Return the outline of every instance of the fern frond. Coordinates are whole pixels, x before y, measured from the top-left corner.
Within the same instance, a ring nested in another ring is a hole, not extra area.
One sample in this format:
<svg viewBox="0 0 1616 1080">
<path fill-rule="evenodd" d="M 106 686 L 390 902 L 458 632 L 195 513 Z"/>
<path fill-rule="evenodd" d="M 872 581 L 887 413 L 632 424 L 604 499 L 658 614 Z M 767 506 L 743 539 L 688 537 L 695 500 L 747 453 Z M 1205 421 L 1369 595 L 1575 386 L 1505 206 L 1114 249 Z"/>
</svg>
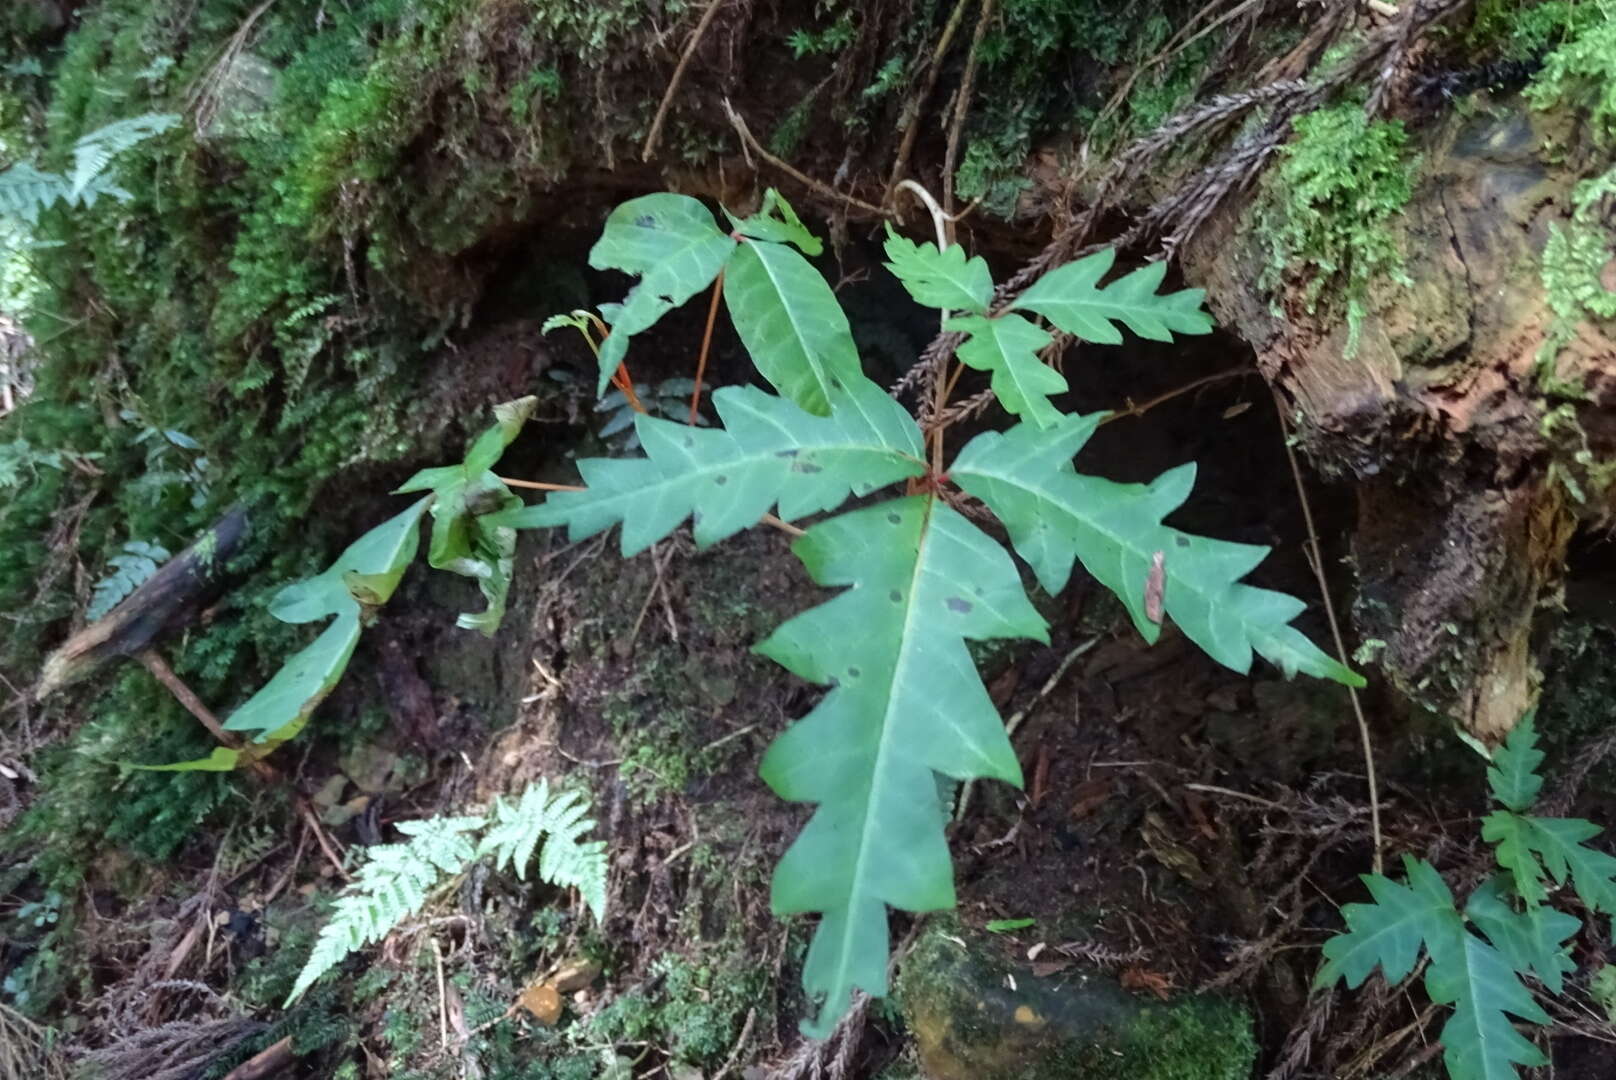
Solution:
<svg viewBox="0 0 1616 1080">
<path fill-rule="evenodd" d="M 37 222 L 40 211 L 48 208 L 58 201 L 68 199 L 70 190 L 66 181 L 58 174 L 42 172 L 27 162 L 20 162 L 0 172 L 0 214 L 17 217 L 32 225 Z"/>
<path fill-rule="evenodd" d="M 478 848 L 478 856 L 493 854 L 496 869 L 514 866 L 519 880 L 525 880 L 526 870 L 536 847 L 549 834 L 539 854 L 539 877 L 550 884 L 577 888 L 598 920 L 604 920 L 606 903 L 606 846 L 603 840 L 581 840 L 582 834 L 594 827 L 587 798 L 574 791 L 558 791 L 552 798 L 547 781 L 543 780 L 529 786 L 514 806 L 501 797 L 495 800 L 493 822 Z"/>
<path fill-rule="evenodd" d="M 408 842 L 370 847 L 356 879 L 335 902 L 331 919 L 322 930 L 285 1005 L 295 1002 L 316 980 L 354 952 L 381 939 L 408 916 L 422 909 L 431 890 L 445 877 L 460 873 L 477 856 L 467 833 L 483 826 L 486 820 L 479 817 L 433 818 L 398 825 Z"/>
<path fill-rule="evenodd" d="M 70 197 L 76 200 L 82 196 L 96 179 L 104 173 L 114 157 L 140 143 L 177 125 L 180 118 L 174 114 L 149 113 L 110 123 L 81 137 L 73 146 L 74 165 L 70 181 Z"/>
</svg>

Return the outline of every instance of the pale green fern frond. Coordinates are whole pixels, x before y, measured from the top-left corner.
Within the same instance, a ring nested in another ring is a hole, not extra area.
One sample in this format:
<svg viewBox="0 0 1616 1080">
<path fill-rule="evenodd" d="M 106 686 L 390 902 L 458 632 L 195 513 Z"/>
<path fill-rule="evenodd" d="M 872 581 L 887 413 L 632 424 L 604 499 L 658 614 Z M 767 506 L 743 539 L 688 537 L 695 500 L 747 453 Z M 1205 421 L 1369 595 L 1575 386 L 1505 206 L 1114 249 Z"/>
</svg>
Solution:
<svg viewBox="0 0 1616 1080">
<path fill-rule="evenodd" d="M 75 143 L 73 151 L 74 163 L 70 181 L 70 194 L 75 201 L 88 190 L 96 179 L 102 175 L 116 156 L 149 138 L 168 130 L 180 122 L 176 114 L 148 113 L 111 123 L 83 136 Z"/>
<path fill-rule="evenodd" d="M 478 856 L 493 854 L 496 869 L 514 866 L 519 880 L 525 880 L 526 867 L 542 838 L 545 842 L 539 853 L 539 875 L 542 880 L 560 886 L 577 888 L 598 920 L 603 920 L 606 906 L 606 847 L 604 841 L 580 839 L 583 833 L 594 827 L 595 822 L 586 816 L 590 809 L 587 799 L 577 792 L 563 791 L 551 796 L 546 780 L 529 786 L 515 805 L 502 798 L 496 799 L 492 823 L 478 849 Z"/>
<path fill-rule="evenodd" d="M 30 224 L 37 222 L 40 211 L 47 209 L 58 201 L 68 198 L 70 188 L 59 174 L 42 172 L 27 162 L 20 162 L 0 172 L 0 214 L 20 218 Z"/>
<path fill-rule="evenodd" d="M 491 816 L 438 817 L 398 824 L 407 842 L 369 847 L 355 880 L 339 896 L 286 1002 L 291 1005 L 318 979 L 352 953 L 381 940 L 408 916 L 419 912 L 441 882 L 460 874 L 479 857 L 493 855 L 496 870 L 514 865 L 520 880 L 539 843 L 539 877 L 548 883 L 578 889 L 598 919 L 604 918 L 606 899 L 606 843 L 581 838 L 594 825 L 587 797 L 577 792 L 557 792 L 552 796 L 547 780 L 530 785 L 514 804 L 498 797 Z M 487 828 L 479 844 L 471 834 Z"/>
<path fill-rule="evenodd" d="M 486 820 L 480 817 L 431 818 L 400 824 L 399 830 L 410 838 L 406 843 L 372 846 L 356 879 L 335 902 L 331 919 L 323 929 L 285 1005 L 295 1002 L 317 979 L 355 951 L 380 940 L 408 916 L 420 910 L 432 889 L 446 876 L 458 874 L 477 856 L 467 833 L 484 826 Z"/>
</svg>

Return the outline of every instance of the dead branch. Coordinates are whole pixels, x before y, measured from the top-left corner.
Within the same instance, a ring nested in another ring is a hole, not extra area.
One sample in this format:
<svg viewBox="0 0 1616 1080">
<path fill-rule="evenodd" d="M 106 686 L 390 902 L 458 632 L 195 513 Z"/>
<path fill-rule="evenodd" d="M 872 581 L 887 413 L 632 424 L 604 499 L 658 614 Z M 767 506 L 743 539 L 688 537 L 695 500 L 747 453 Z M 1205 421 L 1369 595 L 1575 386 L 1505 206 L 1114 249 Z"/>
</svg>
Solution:
<svg viewBox="0 0 1616 1080">
<path fill-rule="evenodd" d="M 718 12 L 727 0 L 709 0 L 707 7 L 691 35 L 671 77 L 656 113 L 642 150 L 642 160 L 650 161 L 657 147 L 666 117 L 691 60 Z"/>
<path fill-rule="evenodd" d="M 33 695 L 37 701 L 92 674 L 114 658 L 135 656 L 163 634 L 181 625 L 200 611 L 219 586 L 230 558 L 239 550 L 248 535 L 249 519 L 245 508 L 232 509 L 196 541 L 174 557 L 102 619 L 73 635 L 47 657 Z"/>
</svg>

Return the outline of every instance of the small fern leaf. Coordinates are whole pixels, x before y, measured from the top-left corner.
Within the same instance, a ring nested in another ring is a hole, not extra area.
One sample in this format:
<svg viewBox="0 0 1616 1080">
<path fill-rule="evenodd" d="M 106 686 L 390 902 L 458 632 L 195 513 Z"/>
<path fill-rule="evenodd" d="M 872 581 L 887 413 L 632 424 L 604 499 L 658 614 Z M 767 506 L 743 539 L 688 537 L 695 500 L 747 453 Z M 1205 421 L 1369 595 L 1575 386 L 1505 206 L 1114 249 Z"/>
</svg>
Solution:
<svg viewBox="0 0 1616 1080">
<path fill-rule="evenodd" d="M 497 522 L 521 528 L 567 525 L 572 540 L 585 538 L 622 522 L 622 554 L 632 556 L 667 536 L 690 515 L 699 513 L 694 530 L 697 546 L 706 547 L 753 525 L 775 505 L 786 520 L 833 509 L 849 498 L 925 472 L 920 432 L 903 407 L 866 380 L 836 393 L 831 417 L 813 416 L 790 402 L 752 387 L 723 387 L 712 395 L 723 429 L 700 429 L 642 414 L 635 427 L 647 457 L 626 459 L 585 459 L 578 464 L 587 490 L 551 494 L 544 503 L 497 516 Z"/>
<path fill-rule="evenodd" d="M 1024 422 L 1006 433 L 988 432 L 978 436 L 962 450 L 948 473 L 964 490 L 982 499 L 1006 525 L 1015 548 L 1031 565 L 1042 586 L 1053 595 L 1066 585 L 1075 559 L 1122 600 L 1142 635 L 1153 643 L 1159 635 L 1163 616 L 1171 616 L 1186 635 L 1217 661 L 1237 671 L 1248 672 L 1254 650 L 1289 675 L 1298 671 L 1357 687 L 1363 679 L 1330 657 L 1287 624 L 1306 608 L 1300 600 L 1284 594 L 1243 584 L 1238 580 L 1257 565 L 1269 549 L 1191 535 L 1163 524 L 1163 518 L 1185 502 L 1195 478 L 1193 464 L 1168 471 L 1148 485 L 1122 484 L 1076 473 L 1071 460 L 1098 426 L 1100 414 L 1065 417 L 1045 430 Z"/>
<path fill-rule="evenodd" d="M 1582 928 L 1579 919 L 1544 904 L 1529 906 L 1524 912 L 1516 910 L 1506 878 L 1494 875 L 1477 888 L 1467 903 L 1465 914 L 1499 951 L 1516 971 L 1531 971 L 1555 995 L 1562 993 L 1564 974 L 1576 970 L 1566 942 Z"/>
<path fill-rule="evenodd" d="M 103 174 L 113 158 L 140 143 L 177 125 L 180 119 L 178 115 L 153 113 L 124 119 L 107 125 L 83 136 L 73 146 L 74 165 L 70 181 L 70 196 L 77 201 L 97 178 Z"/>
<path fill-rule="evenodd" d="M 1473 934 L 1461 933 L 1458 943 L 1432 950 L 1432 962 L 1425 976 L 1426 989 L 1434 1003 L 1454 1005 L 1454 1014 L 1444 1026 L 1440 1037 L 1444 1050 L 1444 1061 L 1452 1080 L 1520 1080 L 1514 1065 L 1539 1066 L 1549 1063 L 1537 1048 L 1516 1031 L 1508 1013 L 1537 1024 L 1550 1024 L 1550 1017 L 1538 1006 L 1502 953 Z"/>
<path fill-rule="evenodd" d="M 169 559 L 170 553 L 160 545 L 130 540 L 123 545 L 122 553 L 109 558 L 110 571 L 94 584 L 91 601 L 86 612 L 87 620 L 94 622 L 107 614 L 156 573 L 162 563 Z"/>
<path fill-rule="evenodd" d="M 775 870 L 771 903 L 776 914 L 822 913 L 805 962 L 802 984 L 819 1017 L 802 1029 L 814 1037 L 826 1036 L 847 1009 L 855 986 L 875 995 L 885 994 L 888 947 L 887 906 L 926 912 L 954 904 L 952 869 L 937 800 L 935 773 L 959 779 L 989 777 L 1020 785 L 1021 769 L 966 646 L 966 641 L 1023 637 L 1046 640 L 1046 626 L 1026 596 L 1016 569 L 1004 549 L 946 503 L 929 496 L 910 496 L 869 506 L 817 524 L 792 546 L 818 585 L 851 587 L 781 626 L 756 650 L 809 681 L 832 687 L 814 710 L 779 737 L 767 751 L 759 773 L 781 798 L 820 805 Z"/>
<path fill-rule="evenodd" d="M 1494 752 L 1492 766 L 1487 771 L 1488 782 L 1495 799 L 1509 810 L 1522 813 L 1529 809 L 1538 796 L 1543 782 L 1537 771 L 1546 756 L 1536 748 L 1536 736 L 1533 712 L 1528 712 L 1508 735 L 1504 744 Z"/>
<path fill-rule="evenodd" d="M 334 903 L 331 918 L 323 928 L 284 1005 L 288 1008 L 320 977 L 356 951 L 382 939 L 403 920 L 422 909 L 430 892 L 444 877 L 460 874 L 475 857 L 475 849 L 466 834 L 486 824 L 481 817 L 452 817 L 401 823 L 398 830 L 409 838 L 405 843 L 369 847 L 355 879 Z"/>
<path fill-rule="evenodd" d="M 608 381 L 625 358 L 631 337 L 651 327 L 665 314 L 710 285 L 733 253 L 737 241 L 719 229 L 712 215 L 696 198 L 661 192 L 627 201 L 613 210 L 589 256 L 589 264 L 597 270 L 612 269 L 641 277 L 622 304 L 603 305 L 600 312 L 613 329 L 599 348 L 600 373 L 596 396 L 604 392 Z"/>
<path fill-rule="evenodd" d="M 1345 905 L 1341 910 L 1348 929 L 1330 939 L 1323 947 L 1325 962 L 1316 976 L 1314 988 L 1324 988 L 1344 977 L 1349 988 L 1357 988 L 1378 965 L 1388 983 L 1394 985 L 1409 975 L 1418 959 L 1422 945 L 1433 953 L 1455 950 L 1464 927 L 1446 883 L 1429 863 L 1404 855 L 1407 885 L 1378 874 L 1361 875 L 1375 903 Z"/>
<path fill-rule="evenodd" d="M 19 162 L 0 172 L 0 213 L 20 218 L 29 224 L 37 224 L 39 212 L 48 208 L 58 201 L 69 199 L 70 188 L 65 179 L 58 174 L 42 172 L 27 162 Z"/>
<path fill-rule="evenodd" d="M 993 293 L 993 283 L 987 263 L 980 255 L 967 259 L 963 248 L 956 244 L 941 250 L 932 242 L 918 244 L 897 233 L 888 223 L 885 250 L 889 260 L 886 265 L 918 303 L 940 309 L 986 315 Z"/>
<path fill-rule="evenodd" d="M 562 791 L 551 797 L 547 780 L 541 780 L 529 786 L 514 806 L 501 797 L 496 799 L 492 822 L 477 851 L 478 856 L 493 855 L 496 870 L 512 866 L 522 881 L 535 849 L 543 841 L 539 856 L 539 879 L 558 886 L 577 888 L 598 921 L 604 921 L 607 895 L 607 869 L 606 844 L 601 840 L 584 840 L 581 835 L 594 827 L 587 798 L 578 792 Z"/>
<path fill-rule="evenodd" d="M 1065 392 L 1069 386 L 1063 375 L 1039 359 L 1038 352 L 1052 343 L 1052 335 L 1019 315 L 1011 313 L 992 319 L 973 314 L 951 319 L 944 325 L 947 330 L 969 335 L 956 351 L 960 361 L 974 369 L 991 372 L 990 386 L 995 396 L 1007 411 L 1043 428 L 1055 424 L 1063 415 L 1049 400 L 1050 395 Z"/>
<path fill-rule="evenodd" d="M 1173 334 L 1192 335 L 1210 333 L 1213 323 L 1202 307 L 1203 289 L 1187 289 L 1165 295 L 1156 292 L 1166 273 L 1165 261 L 1150 263 L 1101 288 L 1097 283 L 1111 269 L 1116 253 L 1109 248 L 1051 271 L 1026 290 L 1010 305 L 1013 309 L 1030 310 L 1049 318 L 1058 328 L 1083 340 L 1103 344 L 1120 344 L 1123 340 L 1114 323 L 1122 323 L 1140 337 L 1161 342 L 1171 341 Z"/>
</svg>

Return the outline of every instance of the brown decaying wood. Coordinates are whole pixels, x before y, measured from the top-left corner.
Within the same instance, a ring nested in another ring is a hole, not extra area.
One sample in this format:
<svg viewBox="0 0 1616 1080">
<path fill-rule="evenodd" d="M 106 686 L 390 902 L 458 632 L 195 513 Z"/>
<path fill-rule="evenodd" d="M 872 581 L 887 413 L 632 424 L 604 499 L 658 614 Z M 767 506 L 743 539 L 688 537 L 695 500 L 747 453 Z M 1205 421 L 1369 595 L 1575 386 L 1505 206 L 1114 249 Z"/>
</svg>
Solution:
<svg viewBox="0 0 1616 1080">
<path fill-rule="evenodd" d="M 226 1075 L 223 1080 L 266 1080 L 290 1066 L 295 1059 L 292 1044 L 292 1040 L 289 1036 L 273 1044 Z"/>
<path fill-rule="evenodd" d="M 199 539 L 169 561 L 106 616 L 73 635 L 46 658 L 33 693 L 36 701 L 90 675 L 112 659 L 136 655 L 161 635 L 179 625 L 199 611 L 222 577 L 223 569 L 248 534 L 249 520 L 245 510 L 238 507 L 229 511 Z"/>
</svg>

